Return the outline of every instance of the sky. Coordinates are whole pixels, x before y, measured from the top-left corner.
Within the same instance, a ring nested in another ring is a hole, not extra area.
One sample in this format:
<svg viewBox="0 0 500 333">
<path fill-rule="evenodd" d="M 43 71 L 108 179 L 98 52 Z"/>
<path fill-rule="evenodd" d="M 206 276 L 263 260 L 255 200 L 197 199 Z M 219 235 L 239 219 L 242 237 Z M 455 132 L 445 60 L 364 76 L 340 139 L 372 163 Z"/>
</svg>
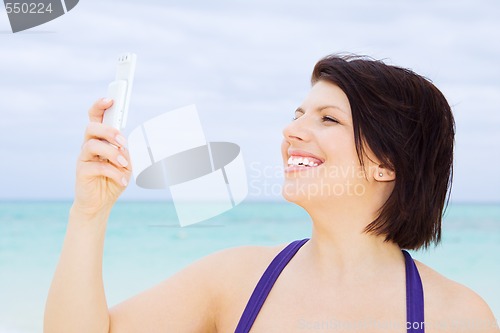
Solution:
<svg viewBox="0 0 500 333">
<path fill-rule="evenodd" d="M 374 1 L 366 0 L 344 1 L 234 1 L 136 1 L 82 0 L 74 9 L 58 19 L 24 32 L 12 34 L 4 8 L 0 10 L 0 200 L 70 200 L 73 195 L 76 162 L 87 121 L 87 110 L 96 99 L 105 95 L 108 83 L 114 79 L 116 56 L 123 52 L 136 52 L 138 61 L 126 134 L 143 122 L 164 112 L 195 103 L 208 141 L 227 141 L 239 144 L 247 169 L 249 192 L 248 200 L 280 200 L 282 131 L 310 88 L 310 75 L 315 62 L 327 54 L 345 52 L 368 55 L 399 66 L 410 68 L 432 80 L 443 92 L 453 108 L 457 128 L 452 202 L 500 202 L 500 60 L 500 2 L 495 0 L 463 1 Z M 131 183 L 121 200 L 160 200 L 169 197 L 168 190 L 144 190 Z"/>
</svg>

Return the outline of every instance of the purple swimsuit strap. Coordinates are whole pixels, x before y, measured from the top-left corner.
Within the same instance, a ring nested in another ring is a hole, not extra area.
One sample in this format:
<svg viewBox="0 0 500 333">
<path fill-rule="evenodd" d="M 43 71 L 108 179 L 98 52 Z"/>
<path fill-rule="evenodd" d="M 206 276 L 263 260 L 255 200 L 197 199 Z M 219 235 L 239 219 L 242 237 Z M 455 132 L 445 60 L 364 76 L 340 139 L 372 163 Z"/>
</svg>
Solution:
<svg viewBox="0 0 500 333">
<path fill-rule="evenodd" d="M 275 257 L 262 276 L 255 288 L 247 304 L 234 333 L 245 333 L 249 332 L 259 312 L 274 284 L 284 268 L 294 256 L 297 252 L 309 239 L 305 239 L 292 242 L 287 246 Z M 402 250 L 405 258 L 406 276 L 406 298 L 407 320 L 407 333 L 424 333 L 424 303 L 422 283 L 416 266 L 408 251 Z"/>
<path fill-rule="evenodd" d="M 402 251 L 405 257 L 406 281 L 406 302 L 407 324 L 407 333 L 425 333 L 424 316 L 424 296 L 422 282 L 417 268 L 412 258 L 408 252 L 402 249 Z"/>
</svg>

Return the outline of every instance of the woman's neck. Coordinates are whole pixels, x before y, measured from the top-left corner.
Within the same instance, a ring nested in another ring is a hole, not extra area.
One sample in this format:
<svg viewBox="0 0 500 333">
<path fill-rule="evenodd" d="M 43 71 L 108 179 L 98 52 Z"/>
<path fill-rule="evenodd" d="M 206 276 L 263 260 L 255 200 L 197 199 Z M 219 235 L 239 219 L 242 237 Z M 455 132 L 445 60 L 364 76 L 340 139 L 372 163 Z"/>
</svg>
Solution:
<svg viewBox="0 0 500 333">
<path fill-rule="evenodd" d="M 329 275 L 334 274 L 338 279 L 349 278 L 362 274 L 368 277 L 374 274 L 385 272 L 390 268 L 399 269 L 404 262 L 404 258 L 398 245 L 392 242 L 386 242 L 384 235 L 375 235 L 364 232 L 364 228 L 376 217 L 366 209 L 354 209 L 347 207 L 343 209 L 322 209 L 308 210 L 312 220 L 312 233 L 311 240 L 305 245 L 304 254 L 308 255 L 313 269 L 321 274 Z"/>
</svg>

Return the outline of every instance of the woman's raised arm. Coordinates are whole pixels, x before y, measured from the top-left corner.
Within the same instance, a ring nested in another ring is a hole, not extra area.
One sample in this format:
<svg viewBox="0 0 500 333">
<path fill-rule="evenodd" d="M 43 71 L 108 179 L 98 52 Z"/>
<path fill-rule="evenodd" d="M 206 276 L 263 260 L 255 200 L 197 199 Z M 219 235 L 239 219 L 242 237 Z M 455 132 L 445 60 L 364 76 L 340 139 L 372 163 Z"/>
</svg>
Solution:
<svg viewBox="0 0 500 333">
<path fill-rule="evenodd" d="M 45 333 L 60 332 L 109 332 L 109 318 L 102 278 L 102 257 L 106 226 L 109 214 L 114 204 L 127 185 L 131 172 L 131 167 L 125 139 L 116 129 L 101 123 L 104 111 L 111 106 L 112 101 L 101 99 L 94 104 L 89 111 L 90 122 L 86 129 L 84 141 L 77 163 L 75 198 L 70 211 L 66 234 L 60 258 L 49 292 L 45 310 L 44 329 Z"/>
</svg>

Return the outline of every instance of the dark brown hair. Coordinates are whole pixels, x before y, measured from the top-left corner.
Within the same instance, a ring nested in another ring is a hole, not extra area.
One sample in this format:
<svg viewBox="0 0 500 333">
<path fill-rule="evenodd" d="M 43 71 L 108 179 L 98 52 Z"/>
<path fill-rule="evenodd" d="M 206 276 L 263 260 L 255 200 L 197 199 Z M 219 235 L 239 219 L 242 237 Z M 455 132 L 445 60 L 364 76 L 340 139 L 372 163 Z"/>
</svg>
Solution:
<svg viewBox="0 0 500 333">
<path fill-rule="evenodd" d="M 455 127 L 454 120 L 449 104 L 441 92 L 427 79 L 408 69 L 393 66 L 367 57 L 350 55 L 330 55 L 320 60 L 315 66 L 312 76 L 312 84 L 322 80 L 335 84 L 342 89 L 349 99 L 352 115 L 355 143 L 359 161 L 364 167 L 365 145 L 372 151 L 381 164 L 394 171 L 396 175 L 394 189 L 385 203 L 380 209 L 378 217 L 365 228 L 365 232 L 369 232 L 379 235 L 385 235 L 385 240 L 395 242 L 402 248 L 411 249 L 426 248 L 432 243 L 438 244 L 441 237 L 441 224 L 443 211 L 449 200 L 448 192 L 451 188 L 453 171 L 453 154 Z"/>
</svg>

